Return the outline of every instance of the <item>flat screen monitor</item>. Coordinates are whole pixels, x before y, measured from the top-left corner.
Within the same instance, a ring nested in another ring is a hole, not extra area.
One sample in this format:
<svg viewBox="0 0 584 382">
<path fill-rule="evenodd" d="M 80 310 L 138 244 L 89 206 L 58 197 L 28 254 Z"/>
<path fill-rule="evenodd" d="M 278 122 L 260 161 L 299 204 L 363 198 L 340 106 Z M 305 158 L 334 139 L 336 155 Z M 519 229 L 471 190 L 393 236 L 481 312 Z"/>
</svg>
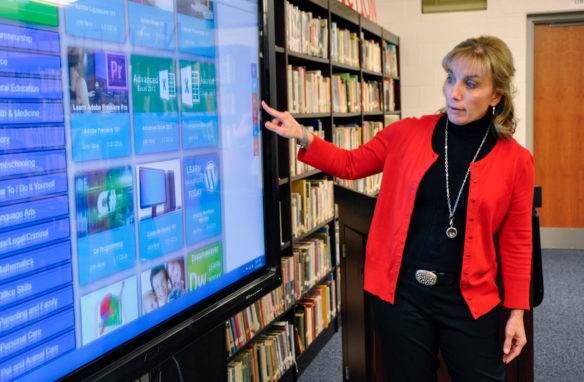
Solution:
<svg viewBox="0 0 584 382">
<path fill-rule="evenodd" d="M 258 116 L 261 82 L 259 30 L 262 18 L 256 0 L 90 0 L 52 1 L 0 0 L 0 380 L 53 380 L 87 370 L 87 375 L 106 365 L 114 351 L 126 353 L 176 325 L 205 308 L 267 269 L 266 184 Z"/>
<path fill-rule="evenodd" d="M 140 208 L 148 208 L 166 203 L 167 197 L 167 192 L 166 171 L 159 169 L 155 169 L 144 167 L 139 168 L 139 185 L 138 183 L 139 190 Z"/>
</svg>

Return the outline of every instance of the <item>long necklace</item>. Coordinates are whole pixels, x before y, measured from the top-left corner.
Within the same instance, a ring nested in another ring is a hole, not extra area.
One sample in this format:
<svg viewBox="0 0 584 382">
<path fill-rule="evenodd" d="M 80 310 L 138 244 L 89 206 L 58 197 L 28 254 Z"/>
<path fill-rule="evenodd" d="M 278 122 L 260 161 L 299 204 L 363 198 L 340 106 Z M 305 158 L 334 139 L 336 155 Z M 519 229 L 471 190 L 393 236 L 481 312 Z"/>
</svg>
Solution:
<svg viewBox="0 0 584 382">
<path fill-rule="evenodd" d="M 457 230 L 454 226 L 453 222 L 454 214 L 458 205 L 463 189 L 469 175 L 470 171 L 470 163 L 454 204 L 452 208 L 451 202 L 449 186 L 449 178 L 448 155 L 448 118 L 447 118 L 445 130 L 445 144 L 444 148 L 445 154 L 445 168 L 446 190 L 449 212 L 449 226 L 446 231 L 446 236 L 451 239 L 455 238 L 458 234 Z M 487 130 L 479 147 L 471 161 L 471 165 L 475 161 L 486 140 L 488 134 L 489 128 Z"/>
</svg>

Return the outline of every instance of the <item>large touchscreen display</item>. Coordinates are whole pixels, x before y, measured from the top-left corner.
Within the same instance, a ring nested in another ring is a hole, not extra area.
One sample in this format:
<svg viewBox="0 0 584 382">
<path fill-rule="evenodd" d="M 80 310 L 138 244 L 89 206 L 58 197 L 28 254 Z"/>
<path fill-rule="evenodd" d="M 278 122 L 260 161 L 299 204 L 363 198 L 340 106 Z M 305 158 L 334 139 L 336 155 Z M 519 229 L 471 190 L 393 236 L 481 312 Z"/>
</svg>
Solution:
<svg viewBox="0 0 584 382">
<path fill-rule="evenodd" d="M 259 82 L 258 10 L 255 0 L 104 0 L 52 1 L 0 0 L 0 382 L 15 379 L 50 380 L 66 375 L 253 272 L 265 266 L 262 163 L 258 116 Z"/>
</svg>

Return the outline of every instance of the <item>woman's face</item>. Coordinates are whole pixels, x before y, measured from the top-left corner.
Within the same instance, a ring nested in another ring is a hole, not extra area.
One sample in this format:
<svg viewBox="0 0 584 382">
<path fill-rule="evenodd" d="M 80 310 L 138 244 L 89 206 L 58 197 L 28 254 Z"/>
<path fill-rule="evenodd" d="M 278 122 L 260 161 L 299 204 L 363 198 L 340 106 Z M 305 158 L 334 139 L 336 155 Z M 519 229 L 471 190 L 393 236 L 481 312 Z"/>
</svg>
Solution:
<svg viewBox="0 0 584 382">
<path fill-rule="evenodd" d="M 458 125 L 464 125 L 477 120 L 483 117 L 491 106 L 497 105 L 502 96 L 494 91 L 492 76 L 485 70 L 468 59 L 462 58 L 456 58 L 451 62 L 443 88 L 447 109 L 447 114 L 450 121 Z"/>
</svg>

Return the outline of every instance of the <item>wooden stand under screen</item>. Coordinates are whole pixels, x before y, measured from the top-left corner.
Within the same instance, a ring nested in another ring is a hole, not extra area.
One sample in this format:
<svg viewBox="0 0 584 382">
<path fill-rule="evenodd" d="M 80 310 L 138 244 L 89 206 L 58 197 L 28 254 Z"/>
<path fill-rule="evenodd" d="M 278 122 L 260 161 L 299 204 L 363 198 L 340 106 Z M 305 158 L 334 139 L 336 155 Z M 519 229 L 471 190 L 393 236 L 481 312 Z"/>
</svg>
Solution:
<svg viewBox="0 0 584 382">
<path fill-rule="evenodd" d="M 341 294 L 343 305 L 342 315 L 343 329 L 343 371 L 345 380 L 350 381 L 384 382 L 384 372 L 380 344 L 376 330 L 368 293 L 363 290 L 363 274 L 365 258 L 365 248 L 371 221 L 377 198 L 336 186 L 335 199 L 339 206 L 339 220 L 341 253 L 341 276 L 343 280 Z M 533 309 L 525 312 L 524 320 L 527 337 L 527 343 L 519 357 L 508 365 L 506 382 L 534 382 L 533 325 Z M 451 381 L 444 362 L 441 358 L 438 381 L 443 382 Z M 539 221 L 535 208 L 542 205 L 534 205 L 533 224 L 534 231 L 539 231 Z M 508 310 L 501 318 L 501 333 L 503 333 L 508 314 Z M 534 235 L 534 251 L 540 251 L 539 236 Z"/>
</svg>

